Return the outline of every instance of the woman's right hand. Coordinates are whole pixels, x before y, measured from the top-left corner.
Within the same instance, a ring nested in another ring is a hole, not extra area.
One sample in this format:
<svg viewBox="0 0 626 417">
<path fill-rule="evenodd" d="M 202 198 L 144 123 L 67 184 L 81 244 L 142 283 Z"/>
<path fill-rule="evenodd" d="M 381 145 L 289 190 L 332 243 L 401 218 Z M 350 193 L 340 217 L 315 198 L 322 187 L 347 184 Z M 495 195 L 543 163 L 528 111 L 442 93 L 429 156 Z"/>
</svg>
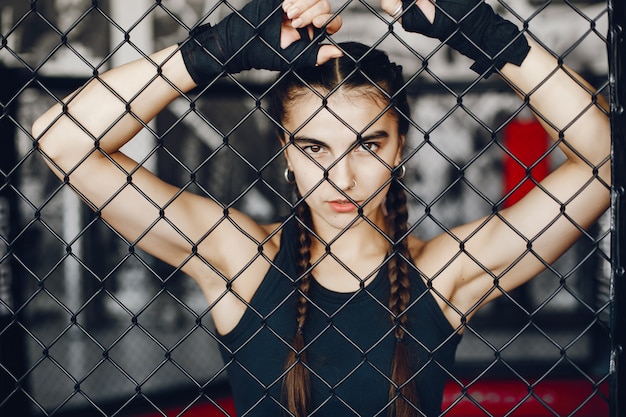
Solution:
<svg viewBox="0 0 626 417">
<path fill-rule="evenodd" d="M 324 29 L 327 34 L 331 35 L 339 31 L 342 25 L 342 20 L 340 16 L 333 16 L 330 4 L 328 0 L 285 0 L 282 5 L 283 12 L 284 11 L 280 42 L 281 48 L 286 48 L 293 43 L 301 40 L 302 35 L 306 34 L 311 40 L 314 36 L 315 29 Z M 317 56 L 316 65 L 320 65 L 326 62 L 330 59 L 342 56 L 342 51 L 337 46 L 325 44 L 327 45 L 320 45 Z"/>
<path fill-rule="evenodd" d="M 197 84 L 204 84 L 226 73 L 236 73 L 250 69 L 284 70 L 318 65 L 335 56 L 341 56 L 339 49 L 331 45 L 321 45 L 320 30 L 324 29 L 329 34 L 337 31 L 341 26 L 340 18 L 331 19 L 329 0 L 290 0 L 283 5 L 279 0 L 253 0 L 240 10 L 232 13 L 214 26 L 204 25 L 191 30 L 189 39 L 181 43 L 181 52 L 189 73 Z"/>
</svg>

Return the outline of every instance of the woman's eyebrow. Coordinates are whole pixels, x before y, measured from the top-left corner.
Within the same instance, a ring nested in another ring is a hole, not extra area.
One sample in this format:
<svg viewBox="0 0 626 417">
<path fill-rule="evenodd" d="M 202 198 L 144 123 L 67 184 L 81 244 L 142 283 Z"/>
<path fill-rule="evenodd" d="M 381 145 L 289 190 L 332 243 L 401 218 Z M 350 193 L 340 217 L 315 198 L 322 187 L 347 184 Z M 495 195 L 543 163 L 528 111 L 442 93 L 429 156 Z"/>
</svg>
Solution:
<svg viewBox="0 0 626 417">
<path fill-rule="evenodd" d="M 387 139 L 390 137 L 389 133 L 385 130 L 375 130 L 377 131 L 367 133 L 365 134 L 359 134 L 357 137 L 357 142 L 361 142 L 379 139 Z"/>
<path fill-rule="evenodd" d="M 309 137 L 303 136 L 293 136 L 292 140 L 294 144 L 305 144 L 321 146 L 327 146 L 327 145 L 324 141 L 317 139 Z"/>
</svg>

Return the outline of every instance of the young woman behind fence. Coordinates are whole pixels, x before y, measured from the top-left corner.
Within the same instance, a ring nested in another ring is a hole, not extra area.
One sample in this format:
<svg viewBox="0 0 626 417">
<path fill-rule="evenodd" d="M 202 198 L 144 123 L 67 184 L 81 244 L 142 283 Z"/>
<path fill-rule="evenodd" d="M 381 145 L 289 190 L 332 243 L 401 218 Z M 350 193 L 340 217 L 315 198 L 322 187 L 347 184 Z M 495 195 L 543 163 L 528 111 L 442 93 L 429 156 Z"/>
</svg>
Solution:
<svg viewBox="0 0 626 417">
<path fill-rule="evenodd" d="M 357 43 L 321 44 L 324 36 L 340 30 L 341 18 L 332 15 L 328 0 L 253 1 L 215 26 L 200 26 L 182 43 L 102 74 L 46 112 L 32 127 L 42 154 L 52 170 L 130 242 L 193 277 L 205 295 L 217 329 L 239 413 L 247 415 L 355 415 L 436 416 L 440 411 L 443 389 L 464 325 L 481 306 L 528 281 L 567 250 L 609 205 L 609 121 L 592 87 L 482 2 L 471 0 L 405 1 L 383 0 L 382 8 L 407 30 L 439 39 L 476 61 L 472 68 L 484 77 L 496 73 L 504 78 L 534 112 L 568 159 L 519 202 L 426 242 L 410 234 L 407 218 L 403 149 L 410 118 L 401 70 L 382 52 Z M 280 223 L 261 225 L 242 213 L 165 183 L 119 150 L 172 100 L 224 75 L 254 68 L 282 71 L 269 102 L 286 161 L 285 179 L 296 186 L 293 214 Z"/>
</svg>

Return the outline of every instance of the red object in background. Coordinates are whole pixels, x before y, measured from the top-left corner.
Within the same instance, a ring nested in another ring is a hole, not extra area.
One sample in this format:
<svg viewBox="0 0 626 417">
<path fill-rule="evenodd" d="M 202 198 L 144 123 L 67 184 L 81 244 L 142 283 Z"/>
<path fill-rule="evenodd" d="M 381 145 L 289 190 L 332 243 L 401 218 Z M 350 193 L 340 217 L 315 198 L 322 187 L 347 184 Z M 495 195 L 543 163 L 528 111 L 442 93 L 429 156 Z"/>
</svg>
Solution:
<svg viewBox="0 0 626 417">
<path fill-rule="evenodd" d="M 467 395 L 462 398 L 460 388 L 449 383 L 444 392 L 443 410 L 450 410 L 443 415 L 447 417 L 483 417 L 487 416 L 540 417 L 569 416 L 576 417 L 607 417 L 609 413 L 608 391 L 608 384 L 602 384 L 598 390 L 601 394 L 595 391 L 591 383 L 585 380 L 559 379 L 549 379 L 536 384 L 530 392 L 528 385 L 520 380 L 491 380 L 479 381 L 466 388 Z"/>
<path fill-rule="evenodd" d="M 540 158 L 546 153 L 549 143 L 547 134 L 539 122 L 534 119 L 527 120 L 513 120 L 504 130 L 503 144 L 519 161 L 519 162 L 506 153 L 503 162 L 503 174 L 504 196 L 523 182 L 505 201 L 505 207 L 509 207 L 518 201 L 530 191 L 535 185 L 533 181 L 527 179 L 526 167 L 533 166 L 531 173 L 533 180 L 540 181 L 549 174 L 549 157 Z M 532 166 L 539 160 L 537 164 Z"/>
<path fill-rule="evenodd" d="M 170 417 L 236 417 L 234 403 L 232 397 L 225 396 L 227 397 L 215 398 L 214 400 L 219 406 L 219 408 L 212 403 L 207 401 L 198 403 L 186 410 L 187 405 L 182 405 L 178 407 L 174 407 L 163 411 L 163 413 L 159 412 L 154 412 L 142 414 L 139 414 L 135 417 L 163 417 L 163 415 Z"/>
<path fill-rule="evenodd" d="M 454 383 L 448 383 L 445 388 L 442 409 L 447 417 L 484 417 L 488 416 L 537 417 L 569 416 L 574 417 L 607 417 L 609 413 L 609 403 L 604 399 L 608 397 L 608 384 L 602 384 L 599 389 L 602 394 L 596 393 L 588 380 L 550 379 L 536 384 L 530 394 L 527 384 L 520 380 L 504 380 L 492 379 L 479 381 L 466 388 L 466 395 L 462 396 L 460 387 Z M 224 411 L 209 402 L 197 404 L 184 412 L 183 406 L 164 411 L 166 417 L 236 417 L 232 397 L 224 397 L 216 401 Z M 136 416 L 138 417 L 163 417 L 161 413 L 154 412 Z"/>
</svg>

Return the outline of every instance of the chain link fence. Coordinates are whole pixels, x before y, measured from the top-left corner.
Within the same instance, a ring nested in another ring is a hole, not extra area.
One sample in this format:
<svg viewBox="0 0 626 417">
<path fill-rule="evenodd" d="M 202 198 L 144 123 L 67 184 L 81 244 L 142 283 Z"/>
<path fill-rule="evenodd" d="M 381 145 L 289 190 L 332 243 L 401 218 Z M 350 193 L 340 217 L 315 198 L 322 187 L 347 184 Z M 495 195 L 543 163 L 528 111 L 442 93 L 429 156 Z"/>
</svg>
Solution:
<svg viewBox="0 0 626 417">
<path fill-rule="evenodd" d="M 2 91 L 0 98 L 1 173 L 0 196 L 0 415 L 5 416 L 156 416 L 233 415 L 227 372 L 209 307 L 196 284 L 179 269 L 165 264 L 134 247 L 90 209 L 47 168 L 29 127 L 45 110 L 98 73 L 186 38 L 189 29 L 203 18 L 216 23 L 230 10 L 225 1 L 183 0 L 156 1 L 4 0 L 0 6 Z M 567 253 L 530 282 L 482 308 L 466 326 L 444 396 L 444 416 L 608 416 L 611 339 L 611 219 L 608 213 L 592 226 Z M 407 139 L 411 153 L 404 182 L 413 194 L 408 203 L 412 233 L 424 240 L 490 213 L 497 202 L 513 203 L 525 190 L 528 166 L 537 179 L 565 159 L 552 149 L 539 125 L 520 109 L 520 100 L 497 76 L 481 81 L 469 69 L 469 61 L 438 42 L 392 28 L 377 2 L 350 0 L 331 2 L 344 20 L 344 28 L 334 36 L 338 41 L 354 39 L 385 49 L 404 68 L 414 126 Z M 280 144 L 274 139 L 274 126 L 262 110 L 263 100 L 275 74 L 253 70 L 221 81 L 196 98 L 193 113 L 186 98 L 174 100 L 125 151 L 169 183 L 200 193 L 246 213 L 265 224 L 291 214 L 291 188 L 284 180 Z M 497 11 L 514 21 L 592 83 L 599 94 L 609 98 L 607 39 L 610 7 L 602 0 L 510 0 L 491 3 Z M 245 1 L 233 0 L 229 7 L 240 8 Z M 422 71 L 422 57 L 428 57 L 428 71 Z"/>
</svg>

